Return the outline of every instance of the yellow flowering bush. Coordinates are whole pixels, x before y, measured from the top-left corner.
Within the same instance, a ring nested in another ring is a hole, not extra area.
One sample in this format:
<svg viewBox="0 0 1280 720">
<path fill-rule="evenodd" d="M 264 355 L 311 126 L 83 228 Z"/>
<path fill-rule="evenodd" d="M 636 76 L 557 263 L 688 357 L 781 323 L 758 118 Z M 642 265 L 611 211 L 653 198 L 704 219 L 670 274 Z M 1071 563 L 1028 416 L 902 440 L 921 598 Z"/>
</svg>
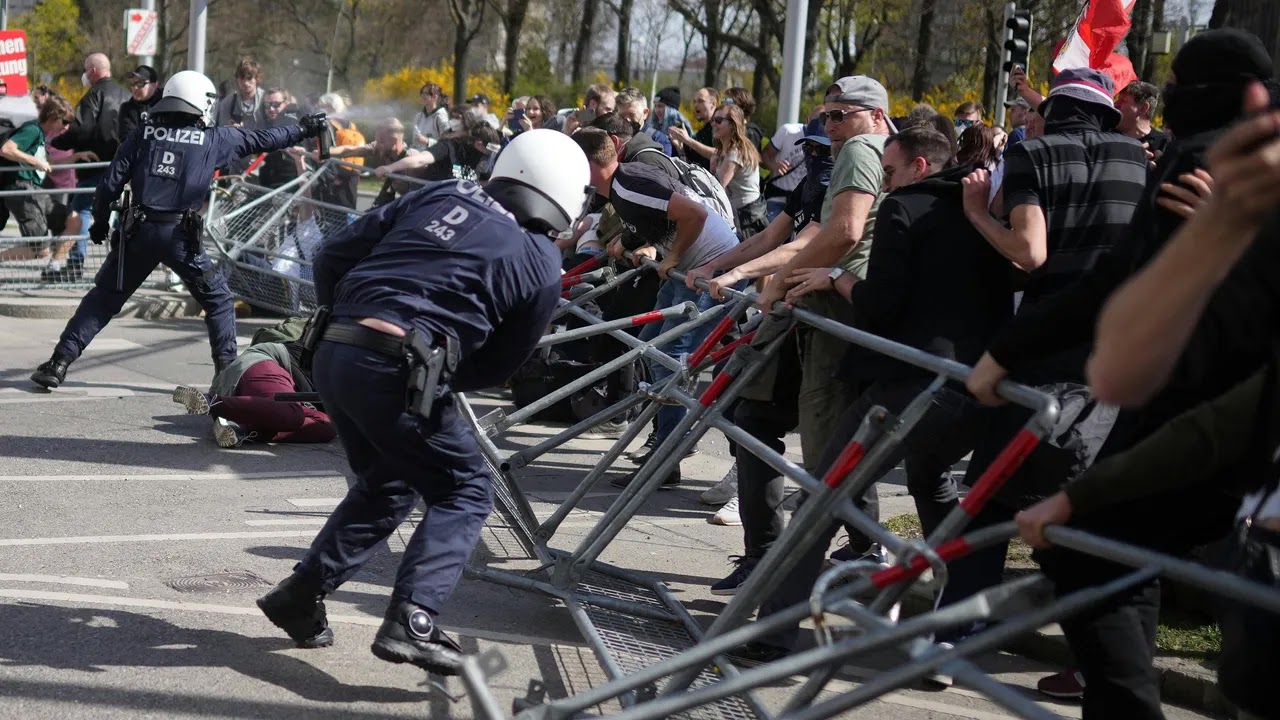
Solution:
<svg viewBox="0 0 1280 720">
<path fill-rule="evenodd" d="M 435 82 L 447 93 L 452 93 L 454 73 L 451 65 L 443 63 L 433 68 L 405 67 L 385 75 L 369 79 L 364 86 L 361 98 L 363 102 L 416 102 L 420 88 L 426 83 Z M 507 106 L 510 98 L 501 91 L 499 79 L 493 75 L 472 73 L 467 78 L 467 95 L 482 93 L 489 97 L 491 111 L 498 112 Z M 452 102 L 457 103 L 466 98 L 451 98 Z"/>
</svg>

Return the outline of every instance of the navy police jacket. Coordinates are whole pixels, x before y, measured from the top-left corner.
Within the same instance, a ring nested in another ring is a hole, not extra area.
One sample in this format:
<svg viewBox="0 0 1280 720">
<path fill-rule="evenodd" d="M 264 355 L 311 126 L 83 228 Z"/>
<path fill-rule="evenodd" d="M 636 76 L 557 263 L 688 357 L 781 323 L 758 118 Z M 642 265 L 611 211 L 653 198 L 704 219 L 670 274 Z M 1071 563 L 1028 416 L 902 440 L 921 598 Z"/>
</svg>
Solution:
<svg viewBox="0 0 1280 720">
<path fill-rule="evenodd" d="M 195 124 L 172 124 L 151 120 L 139 126 L 125 139 L 95 193 L 93 212 L 94 222 L 106 223 L 110 214 L 110 206 L 121 194 L 126 182 L 131 186 L 135 205 L 157 212 L 177 212 L 200 209 L 208 198 L 210 185 L 216 168 L 242 156 L 281 149 L 299 143 L 303 137 L 303 129 L 297 125 L 250 131 L 231 127 L 205 128 Z"/>
<path fill-rule="evenodd" d="M 501 384 L 527 359 L 549 323 L 560 295 L 560 254 L 546 236 L 526 232 L 507 211 L 486 195 L 481 186 L 465 179 L 431 183 L 365 215 L 325 242 L 313 261 L 317 302 L 331 307 L 334 319 L 375 318 L 440 339 L 451 335 L 459 344 L 460 360 L 450 384 L 453 391 L 472 391 Z"/>
</svg>

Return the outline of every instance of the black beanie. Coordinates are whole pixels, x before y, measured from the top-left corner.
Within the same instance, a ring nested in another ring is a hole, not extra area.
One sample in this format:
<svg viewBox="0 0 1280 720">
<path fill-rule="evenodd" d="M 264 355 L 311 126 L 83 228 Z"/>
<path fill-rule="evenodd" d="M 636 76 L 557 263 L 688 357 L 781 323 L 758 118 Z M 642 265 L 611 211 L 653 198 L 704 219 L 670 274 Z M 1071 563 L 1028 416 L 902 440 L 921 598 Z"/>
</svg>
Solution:
<svg viewBox="0 0 1280 720">
<path fill-rule="evenodd" d="M 1223 28 L 1197 33 L 1180 49 L 1172 63 L 1172 69 L 1178 85 L 1218 83 L 1255 79 L 1266 80 L 1272 78 L 1274 65 L 1272 59 L 1258 37 L 1246 31 L 1230 28 Z"/>
<path fill-rule="evenodd" d="M 675 86 L 669 86 L 661 89 L 657 92 L 656 99 L 665 105 L 665 106 L 678 109 L 681 103 L 681 93 L 679 88 Z"/>
</svg>

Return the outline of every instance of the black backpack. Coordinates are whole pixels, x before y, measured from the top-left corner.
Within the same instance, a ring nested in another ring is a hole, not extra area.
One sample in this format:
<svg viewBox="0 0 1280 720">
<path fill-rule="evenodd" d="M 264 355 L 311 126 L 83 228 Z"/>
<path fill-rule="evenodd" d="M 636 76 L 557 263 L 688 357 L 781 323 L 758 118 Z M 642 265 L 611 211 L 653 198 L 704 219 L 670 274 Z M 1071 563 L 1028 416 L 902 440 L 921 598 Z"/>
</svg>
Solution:
<svg viewBox="0 0 1280 720">
<path fill-rule="evenodd" d="M 699 195 L 705 202 L 708 208 L 714 211 L 724 219 L 731 229 L 737 229 L 736 215 L 724 187 L 708 169 L 687 162 L 681 159 L 667 156 L 660 148 L 648 147 L 636 152 L 636 157 L 647 152 L 657 153 L 672 162 L 676 170 L 676 179 Z"/>
</svg>

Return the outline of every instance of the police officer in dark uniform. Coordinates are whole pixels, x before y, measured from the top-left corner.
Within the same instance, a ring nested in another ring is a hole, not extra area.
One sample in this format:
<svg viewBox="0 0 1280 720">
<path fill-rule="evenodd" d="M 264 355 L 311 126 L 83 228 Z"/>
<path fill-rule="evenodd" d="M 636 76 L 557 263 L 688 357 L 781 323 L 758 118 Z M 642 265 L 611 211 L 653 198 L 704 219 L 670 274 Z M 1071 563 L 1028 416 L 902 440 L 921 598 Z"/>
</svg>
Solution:
<svg viewBox="0 0 1280 720">
<path fill-rule="evenodd" d="M 491 478 L 473 432 L 449 394 L 498 386 L 529 357 L 552 317 L 560 292 L 560 254 L 546 235 L 566 231 L 585 212 L 591 172 L 584 154 L 568 136 L 551 130 L 532 130 L 515 137 L 499 156 L 488 184 L 456 179 L 432 183 L 364 216 L 327 241 L 314 260 L 318 304 L 331 308 L 331 318 L 320 332 L 322 310 L 313 320 L 307 338 L 318 336 L 313 365 L 314 382 L 337 429 L 357 479 L 292 574 L 257 603 L 267 617 L 303 648 L 332 645 L 322 599 L 355 574 L 422 497 L 427 512 L 406 546 L 386 615 L 372 646 L 373 655 L 390 662 L 412 664 L 438 674 L 457 674 L 461 657 L 459 646 L 434 623 L 454 588 L 492 507 Z"/>
<path fill-rule="evenodd" d="M 119 234 L 95 279 L 95 286 L 86 294 L 63 332 L 50 360 L 44 363 L 31 375 L 33 381 L 49 390 L 62 384 L 69 366 L 161 262 L 175 272 L 204 310 L 216 373 L 236 358 L 237 348 L 232 296 L 224 278 L 216 275 L 201 243 L 203 223 L 198 211 L 207 198 L 215 169 L 238 157 L 286 147 L 318 134 L 325 126 L 324 114 L 304 118 L 301 124 L 255 131 L 213 126 L 212 115 L 217 95 L 210 79 L 192 70 L 174 74 L 147 120 L 125 140 L 95 192 L 90 238 L 98 245 L 107 239 L 112 206 L 128 183 L 133 190 L 133 207 L 121 211 Z"/>
</svg>

